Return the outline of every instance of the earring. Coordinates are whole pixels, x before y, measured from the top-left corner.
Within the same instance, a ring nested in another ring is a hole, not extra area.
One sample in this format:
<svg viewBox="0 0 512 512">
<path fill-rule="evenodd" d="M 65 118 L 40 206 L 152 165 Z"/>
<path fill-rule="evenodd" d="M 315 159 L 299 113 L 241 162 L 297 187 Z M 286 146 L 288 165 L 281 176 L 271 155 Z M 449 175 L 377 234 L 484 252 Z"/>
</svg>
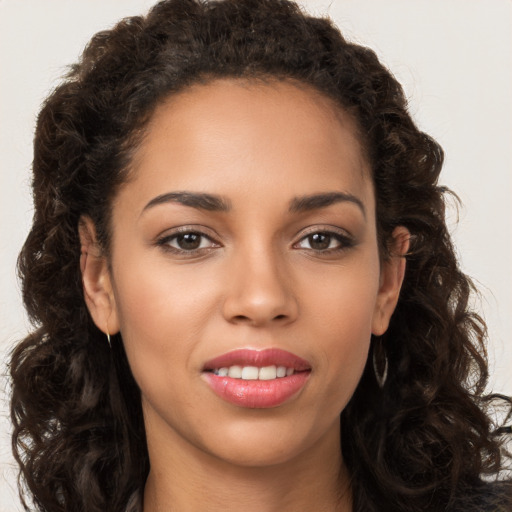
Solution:
<svg viewBox="0 0 512 512">
<path fill-rule="evenodd" d="M 372 351 L 373 366 L 375 377 L 378 384 L 381 389 L 383 388 L 388 376 L 388 360 L 384 350 L 383 349 L 381 344 L 379 343 L 381 347 L 380 351 L 382 352 L 382 357 L 384 361 L 384 365 L 382 370 L 378 367 L 382 367 L 382 363 L 377 361 L 377 351 L 375 344 Z"/>
<path fill-rule="evenodd" d="M 107 330 L 106 337 L 107 335 L 107 339 L 110 349 L 112 348 L 110 336 L 109 332 Z"/>
</svg>

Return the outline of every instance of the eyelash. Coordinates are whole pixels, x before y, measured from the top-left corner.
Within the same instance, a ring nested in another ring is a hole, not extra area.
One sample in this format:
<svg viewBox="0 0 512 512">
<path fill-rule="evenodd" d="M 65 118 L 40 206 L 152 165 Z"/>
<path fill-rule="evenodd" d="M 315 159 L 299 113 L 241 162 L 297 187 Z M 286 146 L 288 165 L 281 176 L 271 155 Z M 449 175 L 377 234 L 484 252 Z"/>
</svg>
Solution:
<svg viewBox="0 0 512 512">
<path fill-rule="evenodd" d="M 221 247 L 221 244 L 217 242 L 210 236 L 200 230 L 184 226 L 172 233 L 159 238 L 156 243 L 159 247 L 168 252 L 187 257 L 192 257 L 204 254 L 213 249 Z M 349 235 L 340 233 L 331 229 L 322 229 L 317 227 L 302 235 L 298 242 L 292 244 L 294 249 L 310 251 L 318 255 L 329 255 L 347 250 L 355 246 L 357 242 Z M 311 237 L 317 235 L 322 235 L 328 237 L 328 244 L 330 246 L 333 240 L 337 242 L 337 247 L 329 247 L 323 249 L 316 249 L 312 247 L 300 247 L 300 244 L 309 240 L 311 246 Z M 200 238 L 198 248 L 186 249 L 170 245 L 175 242 L 181 237 L 186 237 L 188 236 L 196 236 Z M 201 247 L 204 241 L 209 241 L 208 247 Z"/>
<path fill-rule="evenodd" d="M 311 229 L 307 232 L 302 234 L 300 240 L 293 245 L 294 248 L 301 249 L 313 252 L 316 255 L 330 255 L 342 252 L 355 246 L 357 242 L 348 234 L 333 230 L 332 228 L 323 228 L 316 227 Z M 313 235 L 322 235 L 329 238 L 329 246 L 333 240 L 337 242 L 337 247 L 328 247 L 325 249 L 316 249 L 312 247 L 309 248 L 297 247 L 302 243 L 309 240 Z"/>
<path fill-rule="evenodd" d="M 186 256 L 193 257 L 202 254 L 210 250 L 222 246 L 210 236 L 198 229 L 184 226 L 184 227 L 179 228 L 174 232 L 158 239 L 156 244 L 164 250 L 178 255 L 188 257 Z M 197 248 L 188 250 L 179 247 L 175 247 L 170 244 L 174 241 L 177 241 L 179 237 L 192 236 L 194 235 L 200 238 L 200 246 Z M 211 243 L 208 247 L 200 247 L 206 239 Z"/>
</svg>

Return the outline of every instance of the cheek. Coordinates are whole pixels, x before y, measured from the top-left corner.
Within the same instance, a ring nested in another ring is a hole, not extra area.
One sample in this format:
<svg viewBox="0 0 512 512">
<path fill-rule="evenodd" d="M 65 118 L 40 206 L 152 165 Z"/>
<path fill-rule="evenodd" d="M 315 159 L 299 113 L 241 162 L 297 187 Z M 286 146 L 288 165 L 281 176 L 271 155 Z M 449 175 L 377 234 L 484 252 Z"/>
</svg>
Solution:
<svg viewBox="0 0 512 512">
<path fill-rule="evenodd" d="M 378 272 L 367 271 L 373 267 L 366 266 L 361 268 L 360 272 L 353 268 L 351 272 L 343 273 L 336 281 L 332 280 L 324 285 L 328 293 L 321 293 L 320 288 L 316 287 L 317 293 L 312 293 L 310 305 L 313 320 L 316 325 L 316 347 L 318 359 L 318 365 L 322 370 L 326 388 L 325 398 L 330 401 L 332 407 L 341 412 L 356 388 L 365 366 L 370 345 L 372 320 L 378 291 Z"/>
<path fill-rule="evenodd" d="M 173 272 L 168 268 L 162 268 L 148 262 L 144 266 L 139 259 L 137 264 L 130 265 L 126 260 L 117 270 L 115 277 L 116 308 L 118 313 L 123 340 L 129 363 L 135 378 L 141 388 L 161 385 L 172 376 L 191 370 L 192 357 L 197 344 L 198 334 L 210 318 L 215 307 L 214 292 L 211 287 L 200 286 L 184 272 L 177 271 Z"/>
<path fill-rule="evenodd" d="M 344 374 L 356 372 L 364 366 L 371 337 L 371 324 L 373 309 L 370 305 L 374 296 L 361 293 L 364 298 L 358 297 L 356 293 L 350 293 L 349 298 L 332 296 L 332 300 L 325 304 L 325 314 L 323 318 L 323 339 L 326 340 L 322 355 L 325 359 L 325 366 L 334 372 L 343 367 Z"/>
</svg>

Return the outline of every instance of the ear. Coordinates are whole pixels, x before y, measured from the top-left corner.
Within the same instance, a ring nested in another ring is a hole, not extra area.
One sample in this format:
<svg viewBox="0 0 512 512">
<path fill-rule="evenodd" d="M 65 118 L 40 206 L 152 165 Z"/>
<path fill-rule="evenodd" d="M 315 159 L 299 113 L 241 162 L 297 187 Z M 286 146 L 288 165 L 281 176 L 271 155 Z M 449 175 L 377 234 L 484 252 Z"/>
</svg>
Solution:
<svg viewBox="0 0 512 512">
<path fill-rule="evenodd" d="M 381 264 L 380 283 L 372 323 L 372 334 L 379 336 L 385 333 L 389 325 L 390 320 L 397 304 L 401 288 L 405 273 L 406 263 L 405 256 L 409 248 L 410 240 L 410 233 L 407 228 L 400 226 L 394 229 L 392 236 L 393 240 L 390 249 L 390 256 Z"/>
<path fill-rule="evenodd" d="M 107 259 L 103 253 L 97 240 L 96 230 L 93 221 L 88 217 L 81 217 L 79 223 L 79 234 L 81 245 L 80 267 L 81 271 L 85 302 L 96 326 L 106 334 L 116 334 L 119 330 L 119 323 L 111 279 Z"/>
</svg>

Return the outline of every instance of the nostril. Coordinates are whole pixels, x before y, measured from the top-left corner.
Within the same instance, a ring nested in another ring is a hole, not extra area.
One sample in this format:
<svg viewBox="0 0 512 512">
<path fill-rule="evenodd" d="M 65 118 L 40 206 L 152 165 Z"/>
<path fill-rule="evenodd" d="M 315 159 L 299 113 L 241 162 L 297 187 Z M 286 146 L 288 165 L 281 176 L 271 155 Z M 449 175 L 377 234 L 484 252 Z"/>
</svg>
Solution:
<svg viewBox="0 0 512 512">
<path fill-rule="evenodd" d="M 247 316 L 241 315 L 237 315 L 233 317 L 234 322 L 235 321 L 242 322 L 246 322 L 250 320 Z"/>
<path fill-rule="evenodd" d="M 231 318 L 232 322 L 243 323 L 254 323 L 254 319 L 251 319 L 251 317 L 244 315 L 237 315 Z M 273 321 L 279 321 L 287 319 L 289 317 L 285 314 L 280 314 L 273 317 Z"/>
</svg>

